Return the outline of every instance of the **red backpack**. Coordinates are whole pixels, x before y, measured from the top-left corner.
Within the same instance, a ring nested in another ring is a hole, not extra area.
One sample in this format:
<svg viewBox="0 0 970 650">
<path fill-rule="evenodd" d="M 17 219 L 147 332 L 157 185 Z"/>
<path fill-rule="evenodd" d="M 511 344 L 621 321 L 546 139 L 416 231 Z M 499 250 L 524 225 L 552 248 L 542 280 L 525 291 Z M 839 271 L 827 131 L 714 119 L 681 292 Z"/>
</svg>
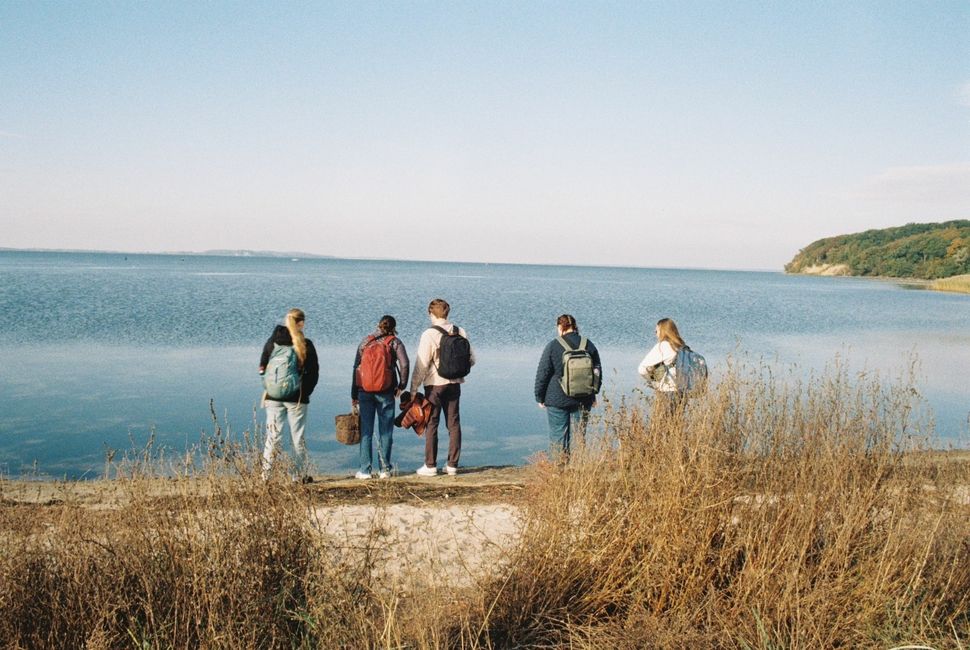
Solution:
<svg viewBox="0 0 970 650">
<path fill-rule="evenodd" d="M 395 337 L 391 336 L 377 338 L 371 334 L 362 346 L 360 363 L 357 369 L 356 377 L 359 388 L 368 392 L 384 392 L 392 387 L 394 380 L 394 374 L 392 363 L 391 343 Z"/>
</svg>

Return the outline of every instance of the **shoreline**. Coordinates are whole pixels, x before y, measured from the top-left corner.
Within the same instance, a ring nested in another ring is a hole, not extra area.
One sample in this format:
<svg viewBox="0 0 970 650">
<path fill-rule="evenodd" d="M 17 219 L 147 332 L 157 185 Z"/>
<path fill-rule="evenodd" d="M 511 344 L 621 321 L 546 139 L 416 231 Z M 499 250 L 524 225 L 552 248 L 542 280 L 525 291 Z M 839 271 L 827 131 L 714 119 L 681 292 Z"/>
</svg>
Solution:
<svg viewBox="0 0 970 650">
<path fill-rule="evenodd" d="M 530 466 L 485 466 L 468 468 L 454 476 L 442 475 L 424 478 L 411 473 L 394 476 L 389 479 L 360 480 L 346 474 L 315 474 L 313 483 L 301 486 L 313 503 L 325 503 L 330 505 L 380 502 L 391 504 L 409 503 L 425 505 L 463 503 L 469 504 L 513 502 L 523 490 L 530 472 Z M 0 478 L 0 506 L 50 506 L 75 505 L 96 509 L 117 509 L 125 506 L 130 499 L 129 488 L 136 483 L 154 500 L 183 494 L 203 498 L 208 495 L 204 487 L 208 476 L 187 477 L 140 477 L 133 480 L 126 477 L 67 480 Z M 238 478 L 226 476 L 226 483 L 238 482 Z"/>
<path fill-rule="evenodd" d="M 316 474 L 312 483 L 300 486 L 312 503 L 332 506 L 377 503 L 388 505 L 408 504 L 424 507 L 445 505 L 519 504 L 534 468 L 533 465 L 468 467 L 455 476 L 420 477 L 411 472 L 382 479 L 359 480 L 348 474 Z M 112 510 L 124 507 L 131 498 L 129 491 L 134 486 L 155 501 L 179 495 L 201 498 L 209 496 L 205 485 L 215 477 L 201 475 L 189 477 L 139 477 L 135 479 L 124 477 L 68 480 L 0 478 L 0 507 L 43 507 L 72 505 L 98 510 Z M 970 462 L 970 448 L 904 452 L 904 465 L 927 460 L 946 464 Z M 226 485 L 241 483 L 239 477 L 225 476 Z"/>
<path fill-rule="evenodd" d="M 911 278 L 887 276 L 876 276 L 854 275 L 842 273 L 827 273 L 823 271 L 813 272 L 803 270 L 798 272 L 785 272 L 785 275 L 797 276 L 854 279 L 870 280 L 894 283 L 904 288 L 933 291 L 945 293 L 970 294 L 970 277 L 963 275 L 933 280 L 918 278 Z M 942 288 L 937 284 L 951 280 L 968 278 L 966 287 L 961 286 L 957 288 Z"/>
</svg>

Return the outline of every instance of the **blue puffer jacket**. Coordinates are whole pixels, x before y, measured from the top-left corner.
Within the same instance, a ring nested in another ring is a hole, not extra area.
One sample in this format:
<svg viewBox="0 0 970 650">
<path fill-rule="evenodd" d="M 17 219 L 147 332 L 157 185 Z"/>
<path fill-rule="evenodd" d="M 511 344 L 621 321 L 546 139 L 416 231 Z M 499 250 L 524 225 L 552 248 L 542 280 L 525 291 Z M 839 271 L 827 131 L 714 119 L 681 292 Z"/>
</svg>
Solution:
<svg viewBox="0 0 970 650">
<path fill-rule="evenodd" d="M 544 349 L 539 360 L 535 381 L 535 398 L 537 403 L 542 403 L 548 406 L 573 411 L 581 407 L 591 408 L 595 396 L 579 399 L 568 396 L 562 390 L 560 380 L 563 375 L 562 355 L 564 350 L 557 339 L 553 339 Z M 595 370 L 602 376 L 601 363 L 597 348 L 591 341 L 587 340 L 587 348 L 593 360 Z M 573 348 L 577 348 L 581 340 L 581 334 L 574 332 L 570 332 L 563 337 Z"/>
</svg>

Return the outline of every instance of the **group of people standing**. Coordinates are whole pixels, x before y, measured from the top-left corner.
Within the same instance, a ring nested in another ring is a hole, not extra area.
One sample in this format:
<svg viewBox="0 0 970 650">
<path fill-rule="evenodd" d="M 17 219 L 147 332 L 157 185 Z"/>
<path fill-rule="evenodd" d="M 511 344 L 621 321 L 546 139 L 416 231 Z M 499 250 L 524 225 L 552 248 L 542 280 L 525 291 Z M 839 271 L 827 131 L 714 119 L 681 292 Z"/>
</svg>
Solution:
<svg viewBox="0 0 970 650">
<path fill-rule="evenodd" d="M 381 479 L 390 478 L 396 399 L 406 399 L 409 374 L 411 396 L 421 389 L 433 408 L 425 432 L 425 460 L 415 474 L 427 477 L 438 475 L 438 427 L 443 413 L 449 436 L 449 447 L 443 472 L 451 476 L 458 473 L 462 439 L 460 412 L 461 387 L 475 359 L 465 330 L 449 322 L 450 304 L 438 297 L 428 304 L 429 327 L 422 332 L 413 371 L 405 345 L 397 336 L 395 317 L 384 314 L 374 331 L 363 338 L 356 351 L 351 384 L 351 402 L 360 419 L 359 466 L 355 478 L 371 479 L 375 471 Z M 304 336 L 305 313 L 292 308 L 264 345 L 258 369 L 267 389 L 263 401 L 266 413 L 266 438 L 262 459 L 264 477 L 270 471 L 286 423 L 289 427 L 296 457 L 296 469 L 303 482 L 311 482 L 305 439 L 305 428 L 309 399 L 319 379 L 319 362 L 313 343 Z M 595 407 L 603 373 L 598 348 L 580 333 L 575 317 L 565 313 L 556 319 L 557 336 L 546 345 L 540 357 L 535 378 L 535 401 L 547 413 L 551 456 L 567 461 L 574 437 L 583 437 L 590 410 Z M 656 341 L 637 369 L 657 392 L 660 402 L 673 412 L 685 396 L 676 378 L 675 360 L 685 345 L 673 320 L 661 319 L 655 327 Z M 451 354 L 451 340 L 463 340 L 464 367 L 456 372 L 444 354 Z M 281 389 L 266 375 L 281 376 L 288 367 L 300 376 L 292 388 L 283 380 Z M 374 382 L 373 359 L 383 359 L 376 374 L 381 378 Z M 377 433 L 377 464 L 373 458 L 375 421 Z M 582 387 L 576 388 L 577 376 Z"/>
</svg>

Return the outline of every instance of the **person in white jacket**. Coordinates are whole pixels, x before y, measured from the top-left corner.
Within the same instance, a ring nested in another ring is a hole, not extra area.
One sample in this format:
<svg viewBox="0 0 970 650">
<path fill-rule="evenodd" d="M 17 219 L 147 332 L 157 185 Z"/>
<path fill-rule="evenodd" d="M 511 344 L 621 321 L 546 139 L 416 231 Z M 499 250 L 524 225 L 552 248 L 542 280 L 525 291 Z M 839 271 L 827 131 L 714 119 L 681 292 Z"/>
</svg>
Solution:
<svg viewBox="0 0 970 650">
<path fill-rule="evenodd" d="M 646 355 L 639 365 L 638 370 L 639 374 L 644 377 L 657 392 L 658 403 L 666 407 L 668 413 L 673 413 L 682 400 L 682 395 L 677 387 L 675 362 L 678 352 L 685 344 L 674 321 L 668 318 L 663 318 L 656 323 L 655 332 L 657 342 Z"/>
<path fill-rule="evenodd" d="M 421 476 L 433 476 L 437 475 L 438 425 L 443 410 L 449 434 L 449 451 L 444 471 L 449 475 L 457 475 L 461 446 L 461 429 L 459 405 L 463 377 L 450 379 L 441 376 L 438 372 L 440 346 L 444 331 L 452 332 L 455 326 L 447 320 L 451 306 L 443 299 L 435 299 L 430 302 L 428 309 L 431 326 L 422 333 L 418 347 L 417 356 L 411 382 L 411 393 L 415 394 L 423 385 L 426 398 L 431 402 L 433 409 L 425 434 L 425 464 L 415 472 Z M 469 365 L 474 365 L 475 357 L 469 346 Z M 464 338 L 468 338 L 464 329 L 457 327 L 457 333 Z"/>
</svg>

